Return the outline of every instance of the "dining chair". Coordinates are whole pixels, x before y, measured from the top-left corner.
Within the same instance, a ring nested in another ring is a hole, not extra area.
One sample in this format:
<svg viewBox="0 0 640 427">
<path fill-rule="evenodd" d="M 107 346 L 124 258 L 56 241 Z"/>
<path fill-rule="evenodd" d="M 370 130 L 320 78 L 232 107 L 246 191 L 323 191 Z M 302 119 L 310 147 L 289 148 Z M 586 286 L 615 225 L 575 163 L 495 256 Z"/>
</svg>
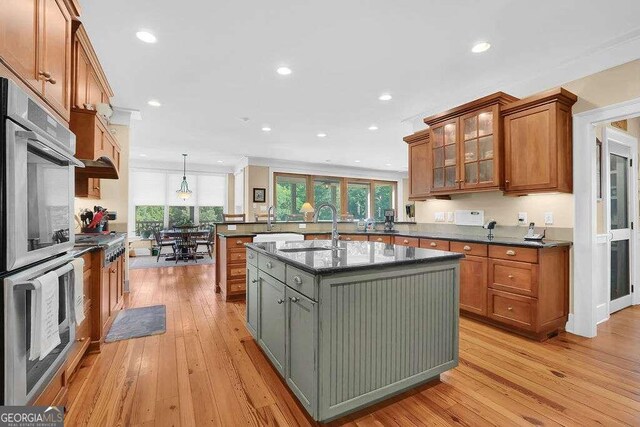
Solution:
<svg viewBox="0 0 640 427">
<path fill-rule="evenodd" d="M 246 214 L 242 213 L 243 214 L 223 214 L 223 218 L 224 222 L 246 222 Z"/>
<path fill-rule="evenodd" d="M 197 246 L 206 246 L 207 250 L 207 252 L 212 260 L 213 258 L 213 250 L 215 239 L 215 230 L 213 226 L 211 226 L 209 230 L 209 232 L 205 237 L 204 239 L 200 238 L 196 240 Z"/>
<path fill-rule="evenodd" d="M 175 240 L 169 239 L 163 239 L 161 231 L 158 229 L 154 229 L 154 237 L 156 242 L 156 246 L 158 251 L 157 260 L 155 261 L 159 262 L 159 258 L 163 255 L 166 256 L 171 254 L 169 253 L 162 254 L 162 250 L 167 247 L 172 249 L 175 255 L 175 250 L 173 250 L 175 244 Z"/>
<path fill-rule="evenodd" d="M 194 233 L 187 231 L 182 231 L 177 238 L 174 247 L 174 251 L 177 265 L 179 260 L 183 260 L 187 261 L 192 258 L 197 264 L 197 244 Z"/>
</svg>

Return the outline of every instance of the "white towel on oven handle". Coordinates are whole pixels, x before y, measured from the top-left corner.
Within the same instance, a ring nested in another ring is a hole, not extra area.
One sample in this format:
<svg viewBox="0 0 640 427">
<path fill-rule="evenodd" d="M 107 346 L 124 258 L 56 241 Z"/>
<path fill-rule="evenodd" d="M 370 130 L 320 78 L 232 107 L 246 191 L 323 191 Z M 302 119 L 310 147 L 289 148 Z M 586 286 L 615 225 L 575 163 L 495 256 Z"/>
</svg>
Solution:
<svg viewBox="0 0 640 427">
<path fill-rule="evenodd" d="M 59 275 L 55 272 L 50 272 L 32 281 L 35 289 L 32 291 L 31 310 L 30 352 L 29 357 L 30 360 L 43 359 L 55 348 L 61 343 L 59 328 Z"/>
<path fill-rule="evenodd" d="M 71 261 L 73 268 L 73 307 L 73 311 L 76 325 L 80 325 L 85 319 L 84 310 L 84 282 L 83 284 L 84 276 L 84 258 L 77 258 Z"/>
</svg>

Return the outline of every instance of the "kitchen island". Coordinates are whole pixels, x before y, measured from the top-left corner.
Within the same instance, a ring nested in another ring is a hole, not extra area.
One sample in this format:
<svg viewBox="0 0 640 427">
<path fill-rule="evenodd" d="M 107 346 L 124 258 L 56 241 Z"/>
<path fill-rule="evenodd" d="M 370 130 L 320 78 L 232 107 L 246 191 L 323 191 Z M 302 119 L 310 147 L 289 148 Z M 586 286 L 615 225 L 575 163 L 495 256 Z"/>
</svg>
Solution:
<svg viewBox="0 0 640 427">
<path fill-rule="evenodd" d="M 439 377 L 441 373 L 458 365 L 458 324 L 459 260 L 462 254 L 373 242 L 340 242 L 334 247 L 330 241 L 316 241 L 253 243 L 247 244 L 247 327 L 271 362 L 312 418 L 324 422 L 337 418 Z"/>
</svg>

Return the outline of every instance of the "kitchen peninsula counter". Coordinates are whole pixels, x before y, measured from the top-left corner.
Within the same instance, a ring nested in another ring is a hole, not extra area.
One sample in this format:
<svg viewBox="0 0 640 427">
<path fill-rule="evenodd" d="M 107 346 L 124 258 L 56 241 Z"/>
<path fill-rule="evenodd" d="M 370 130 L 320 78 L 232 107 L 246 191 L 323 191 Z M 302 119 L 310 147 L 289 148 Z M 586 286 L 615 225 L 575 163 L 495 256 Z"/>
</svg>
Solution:
<svg viewBox="0 0 640 427">
<path fill-rule="evenodd" d="M 318 421 L 325 422 L 347 414 L 434 379 L 458 364 L 458 330 L 459 262 L 462 254 L 373 242 L 340 241 L 337 248 L 331 248 L 331 241 L 302 241 L 292 242 L 246 243 L 247 327 L 268 358 L 311 417 Z"/>
</svg>

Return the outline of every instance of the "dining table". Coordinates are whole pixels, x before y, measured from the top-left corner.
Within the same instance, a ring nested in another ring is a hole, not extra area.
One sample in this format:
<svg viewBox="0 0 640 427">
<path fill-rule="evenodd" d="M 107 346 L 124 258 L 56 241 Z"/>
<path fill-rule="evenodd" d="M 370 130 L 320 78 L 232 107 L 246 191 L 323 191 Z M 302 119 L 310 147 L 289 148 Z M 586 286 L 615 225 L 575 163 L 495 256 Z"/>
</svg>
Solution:
<svg viewBox="0 0 640 427">
<path fill-rule="evenodd" d="M 180 240 L 183 236 L 188 235 L 188 241 L 193 242 L 200 240 L 207 240 L 211 231 L 205 230 L 200 230 L 193 226 L 185 227 L 178 226 L 171 229 L 160 230 L 162 239 L 171 240 L 176 240 L 178 245 L 180 245 Z M 193 258 L 200 259 L 204 259 L 204 253 L 202 254 L 197 253 L 197 244 L 192 255 L 189 251 L 189 247 L 187 246 L 178 247 L 177 253 L 178 259 L 187 261 Z M 176 261 L 176 255 L 166 257 L 166 261 Z"/>
</svg>

